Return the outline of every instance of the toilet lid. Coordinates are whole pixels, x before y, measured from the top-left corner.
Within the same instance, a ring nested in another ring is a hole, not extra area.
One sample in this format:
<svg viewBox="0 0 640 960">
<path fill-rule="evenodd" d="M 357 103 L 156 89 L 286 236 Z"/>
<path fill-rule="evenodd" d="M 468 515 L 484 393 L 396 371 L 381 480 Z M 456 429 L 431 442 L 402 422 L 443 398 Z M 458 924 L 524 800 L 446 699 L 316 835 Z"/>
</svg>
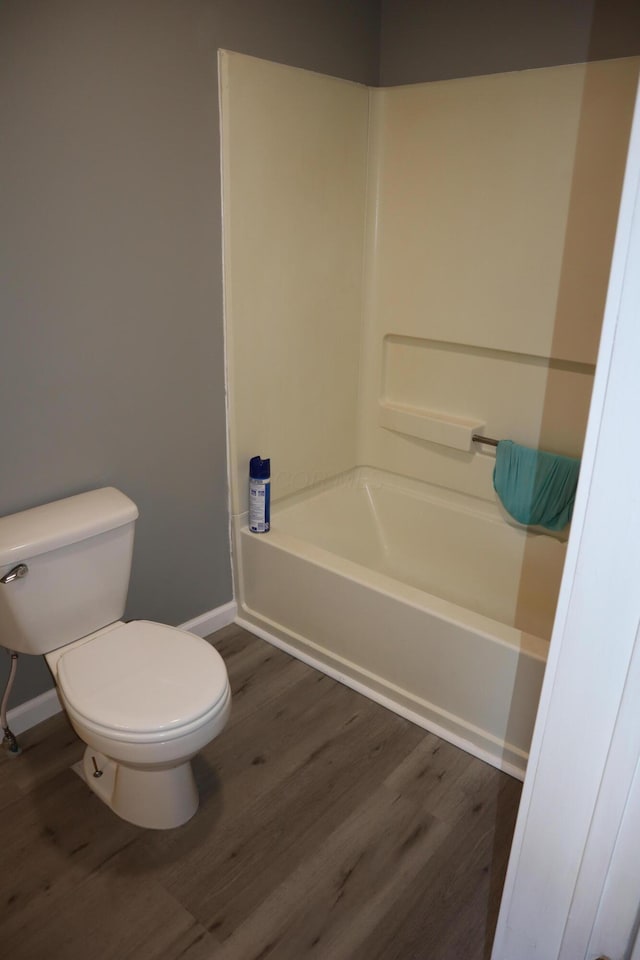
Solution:
<svg viewBox="0 0 640 960">
<path fill-rule="evenodd" d="M 72 709 L 89 720 L 106 728 L 131 733 L 173 732 L 205 715 L 227 694 L 228 680 L 225 665 L 219 653 L 206 641 L 182 630 L 146 621 L 135 621 L 114 628 L 68 651 L 58 661 L 57 678 L 61 693 Z"/>
</svg>

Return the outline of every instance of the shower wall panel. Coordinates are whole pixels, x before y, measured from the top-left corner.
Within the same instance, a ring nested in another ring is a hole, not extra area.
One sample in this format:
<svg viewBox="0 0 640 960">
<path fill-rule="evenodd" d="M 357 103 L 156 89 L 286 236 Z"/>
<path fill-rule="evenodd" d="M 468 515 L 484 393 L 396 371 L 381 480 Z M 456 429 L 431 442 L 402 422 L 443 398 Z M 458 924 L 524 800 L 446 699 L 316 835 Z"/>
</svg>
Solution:
<svg viewBox="0 0 640 960">
<path fill-rule="evenodd" d="M 484 433 L 575 455 L 581 451 L 591 390 L 631 118 L 638 78 L 638 58 L 632 58 L 422 84 L 371 91 L 366 303 L 360 402 L 359 462 L 491 499 L 493 458 L 480 448 L 466 452 L 381 426 L 380 406 L 402 404 L 414 417 L 435 413 L 484 423 Z"/>
<path fill-rule="evenodd" d="M 368 88 L 357 84 L 241 55 L 221 52 L 225 302 L 232 513 L 246 511 L 248 462 L 254 454 L 272 458 L 272 493 L 276 499 L 355 466 L 357 398 L 361 326 L 368 108 Z"/>
</svg>

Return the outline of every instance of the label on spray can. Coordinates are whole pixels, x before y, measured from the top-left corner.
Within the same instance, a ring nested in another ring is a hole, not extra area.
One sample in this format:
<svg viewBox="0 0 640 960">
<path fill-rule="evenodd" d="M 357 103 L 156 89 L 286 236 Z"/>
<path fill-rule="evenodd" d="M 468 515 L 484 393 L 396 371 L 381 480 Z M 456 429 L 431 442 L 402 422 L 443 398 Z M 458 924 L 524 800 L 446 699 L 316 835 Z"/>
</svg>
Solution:
<svg viewBox="0 0 640 960">
<path fill-rule="evenodd" d="M 270 527 L 270 460 L 253 457 L 250 461 L 249 492 L 249 528 L 252 533 L 263 533 L 269 531 Z"/>
</svg>

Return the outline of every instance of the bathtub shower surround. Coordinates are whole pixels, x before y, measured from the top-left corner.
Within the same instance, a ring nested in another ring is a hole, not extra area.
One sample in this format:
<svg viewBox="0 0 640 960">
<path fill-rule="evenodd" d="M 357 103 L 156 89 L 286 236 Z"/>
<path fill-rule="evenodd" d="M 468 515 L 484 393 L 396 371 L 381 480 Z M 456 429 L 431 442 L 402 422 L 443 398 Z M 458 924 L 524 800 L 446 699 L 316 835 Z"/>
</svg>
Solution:
<svg viewBox="0 0 640 960">
<path fill-rule="evenodd" d="M 351 472 L 350 477 L 281 502 L 270 537 L 253 539 L 240 521 L 235 529 L 242 557 L 239 588 L 243 599 L 243 617 L 280 639 L 286 639 L 346 680 L 451 741 L 519 776 L 523 773 L 544 667 L 566 545 L 550 537 L 535 536 L 505 523 L 495 505 L 451 491 L 366 468 Z M 523 602 L 519 596 L 519 569 L 526 539 L 534 538 L 538 564 L 549 587 L 541 603 Z"/>
<path fill-rule="evenodd" d="M 564 559 L 563 539 L 520 527 L 502 509 L 491 486 L 495 451 L 470 439 L 477 433 L 579 457 L 584 435 L 638 70 L 635 58 L 377 90 L 235 54 L 221 53 L 226 338 L 231 502 L 236 592 L 244 625 L 515 775 L 524 771 Z M 250 537 L 246 523 L 248 459 L 260 448 L 272 456 L 273 529 L 263 537 Z"/>
</svg>

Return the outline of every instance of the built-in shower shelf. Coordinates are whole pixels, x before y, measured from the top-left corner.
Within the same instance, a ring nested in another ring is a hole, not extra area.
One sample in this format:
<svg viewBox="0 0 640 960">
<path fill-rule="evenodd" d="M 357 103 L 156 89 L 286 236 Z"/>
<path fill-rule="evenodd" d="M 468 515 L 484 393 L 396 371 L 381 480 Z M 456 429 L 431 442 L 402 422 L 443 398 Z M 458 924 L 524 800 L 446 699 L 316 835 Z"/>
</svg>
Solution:
<svg viewBox="0 0 640 960">
<path fill-rule="evenodd" d="M 379 402 L 378 422 L 383 428 L 462 451 L 471 451 L 473 434 L 482 432 L 486 426 L 483 421 L 467 419 L 424 409 L 389 402 L 385 400 Z"/>
</svg>

